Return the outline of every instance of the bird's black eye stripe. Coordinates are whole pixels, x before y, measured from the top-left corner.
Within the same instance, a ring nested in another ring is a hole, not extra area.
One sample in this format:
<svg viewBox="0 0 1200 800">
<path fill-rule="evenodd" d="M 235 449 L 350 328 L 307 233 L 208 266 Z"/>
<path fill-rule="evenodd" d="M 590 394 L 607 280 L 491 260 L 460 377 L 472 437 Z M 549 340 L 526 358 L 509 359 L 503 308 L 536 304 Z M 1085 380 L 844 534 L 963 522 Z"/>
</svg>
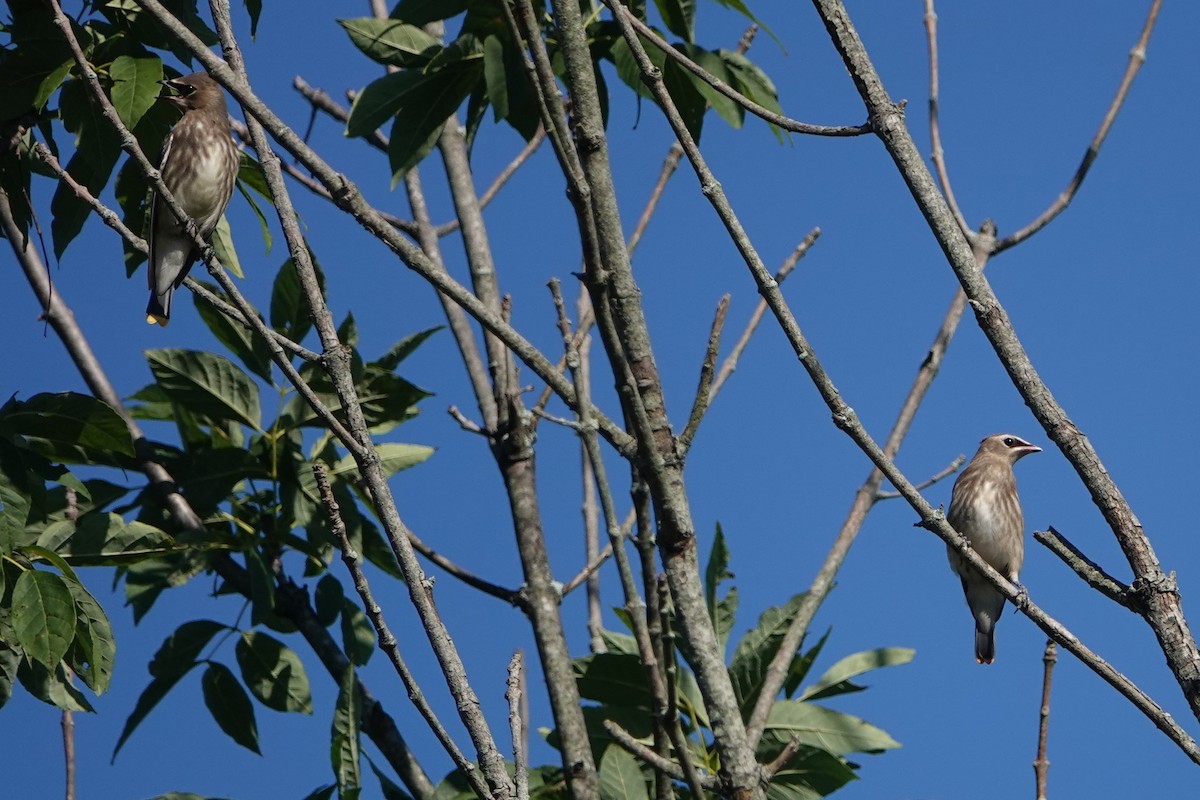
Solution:
<svg viewBox="0 0 1200 800">
<path fill-rule="evenodd" d="M 1011 448 L 1021 446 L 1025 443 L 1014 437 L 1006 437 L 1003 441 L 1004 445 Z"/>
</svg>

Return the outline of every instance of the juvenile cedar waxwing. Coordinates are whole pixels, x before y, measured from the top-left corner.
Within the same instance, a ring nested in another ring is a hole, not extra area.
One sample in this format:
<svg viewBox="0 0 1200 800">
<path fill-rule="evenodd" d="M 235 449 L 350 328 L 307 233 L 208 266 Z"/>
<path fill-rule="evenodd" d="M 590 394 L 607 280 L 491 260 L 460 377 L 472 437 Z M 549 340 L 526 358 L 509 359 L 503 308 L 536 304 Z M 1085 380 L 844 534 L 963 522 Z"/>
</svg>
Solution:
<svg viewBox="0 0 1200 800">
<path fill-rule="evenodd" d="M 160 159 L 160 169 L 164 183 L 181 207 L 196 223 L 202 236 L 209 237 L 220 219 L 231 197 L 239 165 L 238 151 L 229 131 L 225 99 L 220 87 L 207 73 L 198 72 L 162 82 L 170 91 L 159 96 L 182 109 L 184 113 L 165 139 Z M 164 326 L 168 323 L 173 292 L 180 286 L 200 252 L 176 216 L 156 193 L 151 208 L 148 273 L 150 295 L 146 321 Z"/>
<path fill-rule="evenodd" d="M 1024 523 L 1013 470 L 1014 463 L 1029 453 L 1041 452 L 1041 448 L 1011 434 L 994 434 L 983 439 L 977 452 L 955 481 L 947 518 L 952 527 L 964 536 L 982 559 L 1016 585 L 1023 558 Z M 976 570 L 953 547 L 947 547 L 951 567 L 960 578 L 967 602 L 975 621 L 975 653 L 978 663 L 991 664 L 995 658 L 994 627 L 1002 612 L 1006 598 Z"/>
</svg>

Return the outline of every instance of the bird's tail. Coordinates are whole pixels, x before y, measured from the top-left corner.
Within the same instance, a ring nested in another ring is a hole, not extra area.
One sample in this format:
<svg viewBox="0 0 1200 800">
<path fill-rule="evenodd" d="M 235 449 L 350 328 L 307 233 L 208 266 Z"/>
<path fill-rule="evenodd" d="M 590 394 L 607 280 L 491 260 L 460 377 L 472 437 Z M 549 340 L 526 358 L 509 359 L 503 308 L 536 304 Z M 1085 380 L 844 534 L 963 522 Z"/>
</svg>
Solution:
<svg viewBox="0 0 1200 800">
<path fill-rule="evenodd" d="M 169 290 L 161 295 L 152 291 L 146 312 L 148 323 L 165 327 L 168 323 L 170 316 L 170 309 L 173 290 Z"/>
<path fill-rule="evenodd" d="M 985 664 L 993 664 L 995 657 L 994 628 L 989 626 L 986 631 L 977 626 L 975 633 L 975 652 L 978 663 Z"/>
</svg>

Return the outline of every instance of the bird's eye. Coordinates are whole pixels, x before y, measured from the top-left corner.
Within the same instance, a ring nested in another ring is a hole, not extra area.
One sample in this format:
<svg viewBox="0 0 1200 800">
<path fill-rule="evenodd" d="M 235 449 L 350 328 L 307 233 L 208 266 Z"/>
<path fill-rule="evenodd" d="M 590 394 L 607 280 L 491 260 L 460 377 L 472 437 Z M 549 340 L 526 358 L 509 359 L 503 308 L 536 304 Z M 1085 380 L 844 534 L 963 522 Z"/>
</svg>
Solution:
<svg viewBox="0 0 1200 800">
<path fill-rule="evenodd" d="M 1019 446 L 1023 443 L 1019 440 L 1013 437 L 1007 437 L 1003 440 L 1003 444 L 1008 447 L 1015 447 Z"/>
</svg>

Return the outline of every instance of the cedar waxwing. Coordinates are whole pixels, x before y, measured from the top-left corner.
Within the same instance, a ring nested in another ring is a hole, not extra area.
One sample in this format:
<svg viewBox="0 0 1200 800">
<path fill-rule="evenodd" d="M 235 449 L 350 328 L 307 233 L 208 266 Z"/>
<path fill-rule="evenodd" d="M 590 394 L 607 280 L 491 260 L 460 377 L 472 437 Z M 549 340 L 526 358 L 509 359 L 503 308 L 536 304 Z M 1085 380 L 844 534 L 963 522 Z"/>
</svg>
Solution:
<svg viewBox="0 0 1200 800">
<path fill-rule="evenodd" d="M 209 237 L 219 221 L 231 197 L 239 166 L 238 150 L 230 134 L 225 99 L 220 87 L 207 73 L 199 72 L 164 81 L 162 85 L 175 92 L 159 95 L 185 111 L 167 136 L 160 159 L 160 169 L 164 183 L 181 207 L 196 223 L 202 236 Z M 156 192 L 151 208 L 148 272 L 150 296 L 146 321 L 164 326 L 168 323 L 173 293 L 180 285 L 200 253 L 180 222 Z"/>
<path fill-rule="evenodd" d="M 1015 585 L 1023 559 L 1024 523 L 1013 468 L 1016 461 L 1028 454 L 1040 452 L 1041 448 L 1011 434 L 994 434 L 983 439 L 977 452 L 955 481 L 947 518 L 948 522 L 967 539 L 981 558 Z M 1002 612 L 1006 598 L 976 570 L 952 547 L 948 547 L 949 564 L 960 578 L 967 602 L 976 623 L 975 652 L 978 663 L 991 664 L 995 658 L 994 627 Z"/>
</svg>

